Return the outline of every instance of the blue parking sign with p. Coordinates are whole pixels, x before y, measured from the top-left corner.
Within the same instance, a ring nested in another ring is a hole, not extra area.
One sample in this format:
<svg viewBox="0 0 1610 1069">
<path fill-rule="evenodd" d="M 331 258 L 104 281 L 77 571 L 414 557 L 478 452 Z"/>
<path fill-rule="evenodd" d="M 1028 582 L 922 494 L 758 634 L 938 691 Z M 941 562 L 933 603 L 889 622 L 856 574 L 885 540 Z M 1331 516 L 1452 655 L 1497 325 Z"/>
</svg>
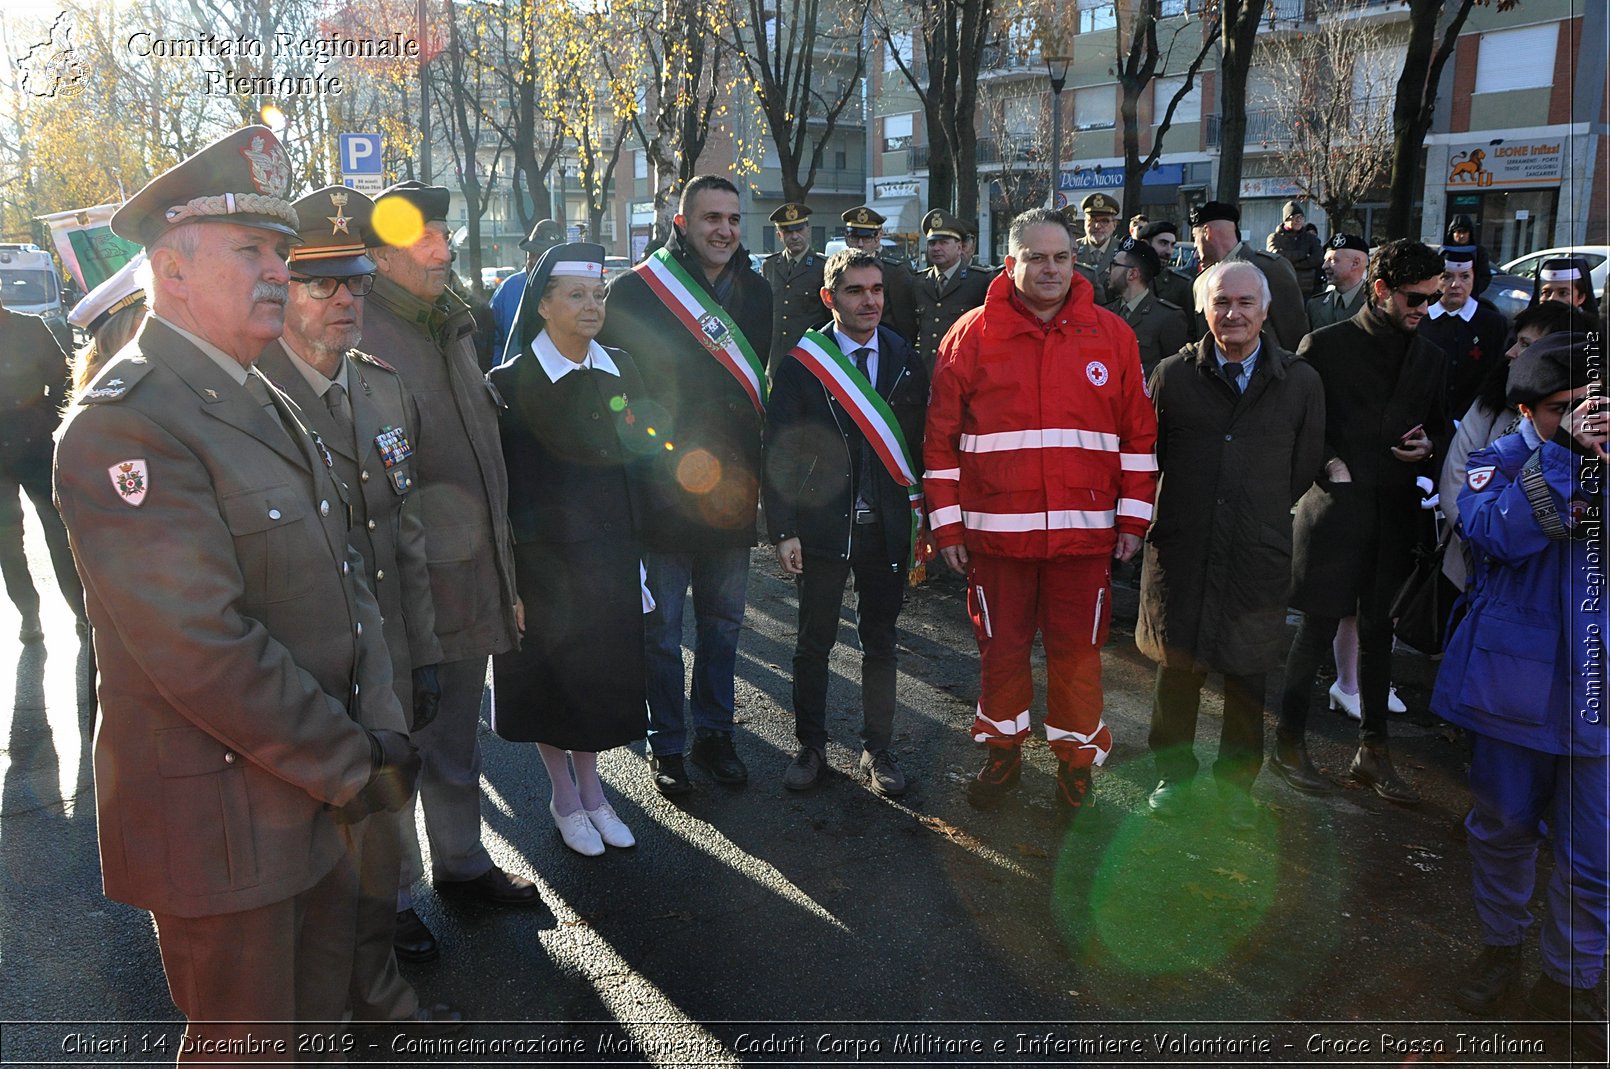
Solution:
<svg viewBox="0 0 1610 1069">
<path fill-rule="evenodd" d="M 342 174 L 382 174 L 381 134 L 377 133 L 345 133 L 339 135 L 339 148 Z"/>
</svg>

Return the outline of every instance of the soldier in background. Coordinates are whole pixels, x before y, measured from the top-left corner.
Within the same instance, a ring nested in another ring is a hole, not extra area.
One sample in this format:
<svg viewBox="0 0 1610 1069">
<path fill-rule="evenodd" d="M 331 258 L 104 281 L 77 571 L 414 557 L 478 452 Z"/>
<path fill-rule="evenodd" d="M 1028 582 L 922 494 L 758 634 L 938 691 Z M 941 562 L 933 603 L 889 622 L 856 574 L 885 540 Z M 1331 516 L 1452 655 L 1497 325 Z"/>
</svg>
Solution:
<svg viewBox="0 0 1610 1069">
<path fill-rule="evenodd" d="M 1363 238 L 1354 235 L 1337 233 L 1328 241 L 1322 270 L 1331 283 L 1324 292 L 1308 299 L 1305 305 L 1311 331 L 1352 318 L 1367 300 L 1367 292 L 1364 283 L 1368 266 L 1369 248 Z"/>
<path fill-rule="evenodd" d="M 1157 277 L 1153 280 L 1152 289 L 1160 297 L 1181 308 L 1188 336 L 1194 333 L 1192 284 L 1193 276 L 1172 266 L 1178 235 L 1177 225 L 1171 221 L 1161 220 L 1147 224 L 1141 235 L 1142 240 L 1150 244 L 1163 266 Z"/>
<path fill-rule="evenodd" d="M 1077 262 L 1091 269 L 1096 280 L 1096 299 L 1098 304 L 1106 304 L 1114 295 L 1106 291 L 1106 281 L 1112 261 L 1117 249 L 1116 230 L 1120 206 L 1118 201 L 1107 193 L 1098 192 L 1087 195 L 1081 202 L 1079 211 L 1083 214 L 1084 236 L 1078 243 L 1075 250 Z"/>
<path fill-rule="evenodd" d="M 869 206 L 863 205 L 845 212 L 841 217 L 845 225 L 845 242 L 848 247 L 859 249 L 877 257 L 882 265 L 885 305 L 881 324 L 894 330 L 909 343 L 914 343 L 916 336 L 915 306 L 916 296 L 916 276 L 906 258 L 885 254 L 882 245 L 882 229 L 887 219 Z"/>
<path fill-rule="evenodd" d="M 1307 228 L 1304 212 L 1297 201 L 1287 201 L 1283 206 L 1283 224 L 1267 237 L 1267 251 L 1284 257 L 1292 266 L 1301 291 L 1305 297 L 1317 292 L 1320 279 L 1319 270 L 1323 263 L 1324 249 L 1316 233 Z"/>
<path fill-rule="evenodd" d="M 1143 239 L 1145 232 L 1150 224 L 1150 220 L 1146 215 L 1138 213 L 1130 217 L 1127 230 L 1128 236 L 1138 239 Z"/>
<path fill-rule="evenodd" d="M 1293 352 L 1308 330 L 1303 295 L 1291 265 L 1281 256 L 1251 247 L 1242 241 L 1239 230 L 1240 210 L 1235 204 L 1211 201 L 1192 210 L 1190 220 L 1203 271 L 1214 264 L 1229 260 L 1241 260 L 1253 263 L 1266 276 L 1272 296 L 1266 329 L 1272 328 L 1281 347 Z M 1199 274 L 1193 284 L 1194 334 L 1199 337 L 1208 333 L 1204 312 L 1203 275 Z"/>
<path fill-rule="evenodd" d="M 966 312 L 982 304 L 994 272 L 971 265 L 963 257 L 964 241 L 969 229 L 965 221 L 941 209 L 934 209 L 923 218 L 922 225 L 926 240 L 929 268 L 917 277 L 915 310 L 916 336 L 914 346 L 930 371 L 946 332 Z"/>
<path fill-rule="evenodd" d="M 811 249 L 809 224 L 812 208 L 803 204 L 790 202 L 782 205 L 767 218 L 776 226 L 777 237 L 784 249 L 763 258 L 762 273 L 772 288 L 772 331 L 770 354 L 777 355 L 788 353 L 805 331 L 820 323 L 824 312 L 820 299 L 825 258 Z"/>
<path fill-rule="evenodd" d="M 1149 244 L 1131 237 L 1126 237 L 1119 242 L 1107 281 L 1109 291 L 1117 296 L 1105 307 L 1125 320 L 1134 332 L 1139 343 L 1142 368 L 1148 378 L 1162 359 L 1177 352 L 1190 341 L 1183 310 L 1176 305 L 1155 295 L 1149 286 L 1162 267 L 1155 252 Z"/>
</svg>

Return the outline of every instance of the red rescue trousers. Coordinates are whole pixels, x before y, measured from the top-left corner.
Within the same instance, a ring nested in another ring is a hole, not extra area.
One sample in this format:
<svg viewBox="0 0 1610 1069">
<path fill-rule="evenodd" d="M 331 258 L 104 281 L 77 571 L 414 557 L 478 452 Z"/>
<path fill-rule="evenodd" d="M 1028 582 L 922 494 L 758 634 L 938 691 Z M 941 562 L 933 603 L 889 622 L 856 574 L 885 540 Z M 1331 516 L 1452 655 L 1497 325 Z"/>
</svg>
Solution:
<svg viewBox="0 0 1610 1069">
<path fill-rule="evenodd" d="M 1103 764 L 1112 746 L 1111 734 L 1101 718 L 1103 706 L 1100 653 L 1109 631 L 1111 562 L 1107 556 L 1031 560 L 971 555 L 967 604 L 981 656 L 981 691 L 973 731 L 974 740 L 997 746 L 1021 746 L 1030 731 L 1029 709 L 1034 699 L 1030 656 L 1037 631 L 1042 637 L 1048 660 L 1047 739 L 1058 759 L 1077 768 Z"/>
</svg>

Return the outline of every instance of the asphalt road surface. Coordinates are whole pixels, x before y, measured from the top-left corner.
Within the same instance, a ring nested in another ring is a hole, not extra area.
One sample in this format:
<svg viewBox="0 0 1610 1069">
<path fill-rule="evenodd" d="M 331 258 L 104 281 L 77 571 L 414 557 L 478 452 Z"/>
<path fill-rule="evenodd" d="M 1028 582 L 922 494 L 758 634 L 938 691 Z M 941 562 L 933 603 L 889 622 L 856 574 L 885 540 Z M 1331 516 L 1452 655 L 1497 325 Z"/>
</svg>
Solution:
<svg viewBox="0 0 1610 1069">
<path fill-rule="evenodd" d="M 1054 761 L 1041 736 L 1027 748 L 1021 797 L 994 813 L 973 812 L 962 794 L 983 753 L 967 736 L 977 692 L 977 658 L 957 581 L 933 582 L 913 592 L 903 617 L 895 753 L 912 786 L 899 801 L 879 799 L 856 777 L 859 667 L 848 600 L 829 700 L 831 774 L 810 794 L 786 792 L 780 780 L 795 747 L 788 701 L 795 599 L 768 549 L 755 551 L 738 673 L 738 748 L 752 775 L 747 789 L 724 789 L 694 769 L 695 793 L 674 804 L 653 791 L 640 745 L 601 757 L 608 792 L 640 845 L 588 860 L 564 848 L 546 812 L 547 780 L 534 750 L 483 733 L 485 841 L 500 865 L 538 881 L 542 908 L 498 911 L 440 899 L 423 886 L 418 909 L 444 944 L 439 962 L 404 968 L 425 999 L 457 1003 L 475 1022 L 449 1040 L 360 1042 L 354 1061 L 445 1065 L 1241 1065 L 1294 1063 L 1572 1065 L 1566 1030 L 1532 1023 L 1474 1021 L 1453 1007 L 1449 991 L 1478 948 L 1463 838 L 1465 748 L 1425 711 L 1435 664 L 1403 654 L 1394 675 L 1411 712 L 1392 721 L 1396 762 L 1428 796 L 1419 809 L 1399 809 L 1357 788 L 1320 800 L 1296 795 L 1265 772 L 1255 789 L 1262 816 L 1254 831 L 1232 834 L 1215 816 L 1211 780 L 1201 778 L 1199 813 L 1173 824 L 1149 817 L 1143 802 L 1156 777 L 1145 745 L 1153 668 L 1133 647 L 1136 593 L 1121 587 L 1103 670 L 1115 750 L 1094 781 L 1098 807 L 1063 829 L 1052 804 Z M 21 646 L 11 605 L 0 600 L 1 677 L 0 824 L 0 1063 L 23 1065 L 171 1064 L 180 1032 L 147 915 L 101 896 L 95 841 L 87 659 L 40 553 L 33 571 L 46 601 L 46 642 Z M 1354 748 L 1350 723 L 1324 709 L 1326 678 L 1316 680 L 1310 746 L 1316 763 L 1340 777 Z M 1197 749 L 1207 765 L 1216 745 L 1221 701 L 1216 690 L 1205 697 Z M 1529 976 L 1536 970 L 1536 937 L 1525 950 Z"/>
</svg>

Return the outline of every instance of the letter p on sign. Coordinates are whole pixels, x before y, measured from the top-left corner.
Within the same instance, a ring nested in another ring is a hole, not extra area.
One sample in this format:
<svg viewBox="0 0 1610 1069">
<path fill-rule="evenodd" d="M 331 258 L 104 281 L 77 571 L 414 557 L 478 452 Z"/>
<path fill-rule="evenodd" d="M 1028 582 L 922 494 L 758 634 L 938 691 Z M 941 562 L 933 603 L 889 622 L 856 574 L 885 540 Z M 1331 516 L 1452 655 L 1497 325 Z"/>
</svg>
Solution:
<svg viewBox="0 0 1610 1069">
<path fill-rule="evenodd" d="M 377 133 L 347 133 L 339 135 L 339 149 L 343 175 L 382 174 L 381 134 Z"/>
</svg>

